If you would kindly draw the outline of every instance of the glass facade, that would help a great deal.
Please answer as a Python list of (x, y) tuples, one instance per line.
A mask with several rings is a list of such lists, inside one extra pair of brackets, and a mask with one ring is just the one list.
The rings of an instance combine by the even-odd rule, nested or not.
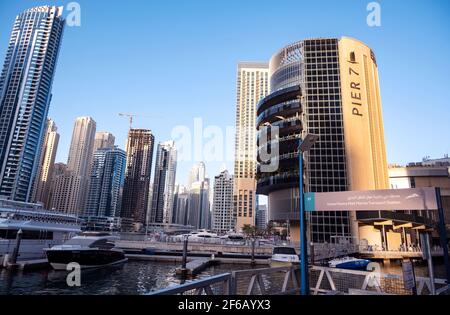
[(107, 148), (103, 148), (95, 151), (92, 165), (90, 179), (90, 183), (85, 214), (86, 216), (101, 217), (118, 217), (120, 214), (122, 193), (124, 182), (126, 158), (126, 152), (117, 148), (111, 149)]
[[(341, 99), (338, 39), (319, 39), (317, 40), (305, 40), (304, 45), (304, 82), (302, 86), (304, 91), (305, 125), (304, 132), (318, 135), (319, 139), (305, 155), (306, 175), (306, 191), (319, 192), (344, 191), (348, 189), (347, 179), (345, 149)], [(327, 212), (323, 213), (311, 214), (309, 218), (311, 239), (315, 242), (329, 242), (331, 236), (351, 236), (351, 230), (348, 212)]]
[[(341, 94), (340, 87), (338, 39), (311, 39), (289, 45), (273, 56), (270, 62), (270, 88), (271, 94), (259, 102), (257, 124), (259, 129), (258, 136), (259, 150), (271, 148), (276, 140), (279, 148), (279, 166), (275, 172), (263, 172), (260, 164), (258, 168), (257, 192), (269, 196), (269, 220), (299, 222), (298, 201), (299, 196), (298, 185), (299, 178), (298, 157), (298, 148), (299, 138), (304, 138), (308, 133), (317, 134), (319, 138), (310, 151), (304, 154), (304, 175), (305, 191), (314, 192), (342, 191), (347, 189), (347, 179), (344, 138), (343, 133)], [(329, 242), (335, 236), (351, 236), (351, 230), (348, 212), (329, 212), (308, 215), (308, 224), (310, 240), (314, 242)], [(269, 131), (275, 126), (280, 128), (276, 139), (262, 139), (264, 129)]]
[(29, 9), (18, 15), (14, 23), (2, 73), (0, 77), (0, 197), (21, 201), (30, 201), (32, 197), (32, 185), (37, 172), (41, 145), (43, 141), (45, 127), (51, 96), (51, 89), (65, 21), (62, 17), (62, 7), (56, 7), (42, 6)]

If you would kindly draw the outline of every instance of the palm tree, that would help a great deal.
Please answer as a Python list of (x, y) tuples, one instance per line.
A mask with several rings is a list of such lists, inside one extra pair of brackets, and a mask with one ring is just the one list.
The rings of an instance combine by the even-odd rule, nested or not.
[(248, 237), (246, 238), (254, 237), (256, 233), (256, 231), (255, 227), (249, 224), (245, 224), (242, 228), (243, 233)]
[(272, 236), (274, 232), (274, 226), (272, 221), (269, 221), (266, 226), (265, 232), (267, 234), (265, 235)]

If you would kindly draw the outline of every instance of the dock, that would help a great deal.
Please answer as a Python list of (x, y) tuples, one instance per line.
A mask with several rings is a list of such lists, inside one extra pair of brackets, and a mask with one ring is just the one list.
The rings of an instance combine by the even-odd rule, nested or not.
[(185, 274), (190, 276), (194, 276), (198, 274), (213, 264), (217, 262), (215, 259), (209, 258), (196, 258), (187, 262), (185, 271), (184, 269), (180, 267), (176, 269), (176, 274)]

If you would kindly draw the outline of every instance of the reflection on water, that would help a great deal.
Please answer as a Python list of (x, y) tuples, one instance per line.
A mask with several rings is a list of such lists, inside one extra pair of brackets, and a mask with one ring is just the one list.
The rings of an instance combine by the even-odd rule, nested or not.
[[(134, 261), (130, 261), (122, 266), (82, 271), (81, 276), (81, 287), (69, 287), (66, 282), (66, 278), (69, 272), (64, 271), (46, 270), (27, 272), (0, 270), (0, 295), (11, 294), (17, 295), (30, 294), (36, 295), (45, 294), (74, 294), (81, 295), (85, 294), (96, 295), (112, 295), (119, 294), (136, 295), (145, 294), (160, 289), (180, 284), (182, 280), (175, 276), (175, 271), (179, 264), (146, 261), (140, 262)], [(248, 265), (225, 265), (213, 266), (201, 274), (198, 278), (202, 278), (212, 275), (239, 269), (249, 269)]]
[[(44, 270), (27, 272), (0, 270), (0, 295), (11, 294), (17, 295), (30, 294), (36, 295), (47, 294), (62, 294), (114, 295), (119, 294), (138, 295), (180, 284), (182, 280), (174, 274), (179, 264), (161, 262), (139, 261), (128, 261), (124, 266), (82, 271), (80, 287), (69, 287), (66, 283), (66, 278), (69, 272), (64, 271)], [(251, 269), (249, 265), (224, 264), (211, 267), (198, 276), (197, 279), (234, 270)], [(401, 274), (401, 263), (392, 263), (388, 265), (384, 265), (381, 269), (383, 273)], [(428, 276), (427, 264), (422, 263), (415, 266), (416, 276)], [(442, 264), (438, 264), (435, 268), (436, 278), (445, 278), (445, 270)], [(248, 281), (244, 281), (243, 285), (248, 285)], [(278, 281), (283, 281), (281, 274)], [(255, 268), (263, 268), (266, 266), (258, 266)], [(269, 281), (264, 278), (264, 282)]]

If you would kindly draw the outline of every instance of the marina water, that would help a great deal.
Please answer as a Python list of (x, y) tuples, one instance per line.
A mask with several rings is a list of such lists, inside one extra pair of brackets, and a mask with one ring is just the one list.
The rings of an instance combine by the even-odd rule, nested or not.
[[(66, 282), (68, 272), (62, 271), (55, 271), (50, 268), (43, 270), (22, 272), (16, 271), (0, 270), (0, 295), (7, 295), (11, 294), (18, 295), (55, 295), (59, 294), (70, 295), (141, 295), (182, 283), (181, 279), (175, 275), (175, 270), (180, 264), (148, 261), (129, 261), (123, 266), (84, 271), (81, 274), (81, 287), (69, 287)], [(198, 275), (197, 279), (232, 271), (250, 269), (250, 265), (226, 264), (221, 264), (216, 266), (212, 266)], [(382, 267), (382, 273), (401, 274), (401, 265), (393, 263), (391, 265)], [(427, 265), (422, 263), (415, 266), (416, 276), (428, 276)], [(435, 278), (444, 278), (445, 272), (443, 265), (439, 263), (435, 265)], [(264, 268), (268, 266), (258, 266), (255, 268)]]

